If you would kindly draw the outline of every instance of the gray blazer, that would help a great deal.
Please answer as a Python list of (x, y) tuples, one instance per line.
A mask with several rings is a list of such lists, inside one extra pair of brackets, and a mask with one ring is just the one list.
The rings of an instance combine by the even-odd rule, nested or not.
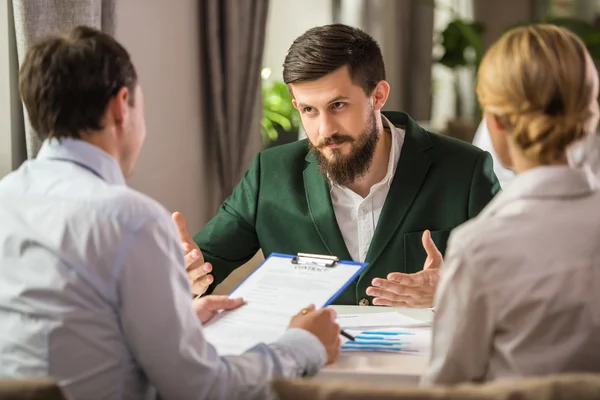
[(504, 379), (522, 376), (567, 372), (600, 371), (600, 195), (598, 178), (587, 168), (576, 169), (565, 166), (547, 166), (533, 169), (518, 176), (506, 190), (498, 195), (478, 217), (455, 229), (450, 238), (437, 294), (432, 349), (429, 368), (423, 379), (423, 384)]

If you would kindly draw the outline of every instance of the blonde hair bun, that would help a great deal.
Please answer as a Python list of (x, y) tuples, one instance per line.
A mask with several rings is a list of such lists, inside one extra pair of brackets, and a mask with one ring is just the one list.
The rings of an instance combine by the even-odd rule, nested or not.
[(485, 110), (502, 117), (511, 130), (514, 141), (528, 158), (546, 164), (562, 159), (568, 146), (577, 141), (583, 139), (590, 130), (590, 121), (596, 120), (598, 113), (598, 94), (597, 71), (583, 42), (572, 32), (554, 25), (538, 24), (511, 30), (503, 35), (486, 53), (479, 68), (476, 91), (480, 103)]

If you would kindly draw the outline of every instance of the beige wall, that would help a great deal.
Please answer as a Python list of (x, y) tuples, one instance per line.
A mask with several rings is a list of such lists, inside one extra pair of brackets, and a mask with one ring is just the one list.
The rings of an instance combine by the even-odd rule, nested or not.
[(183, 212), (187, 219), (190, 230), (195, 233), (212, 215), (217, 205), (213, 174), (204, 154), (206, 150), (202, 138), (199, 73), (201, 69), (198, 49), (200, 45), (199, 24), (199, 2), (195, 0), (166, 1), (162, 0), (128, 0), (117, 2), (117, 15), (116, 36), (130, 52), (139, 74), (146, 99), (147, 139), (134, 174), (129, 180), (130, 185), (156, 199), (171, 211), (176, 210)]
[(282, 80), (283, 63), (288, 50), (295, 39), (309, 29), (313, 27), (332, 23), (332, 9), (331, 0), (270, 0), (264, 51), (263, 60), (263, 65), (272, 69), (273, 79)]
[(536, 19), (542, 14), (539, 12), (539, 0), (530, 0), (526, 1), (520, 0), (504, 0), (501, 2), (491, 2), (484, 0), (474, 0), (475, 16), (476, 19), (484, 24), (485, 28), (483, 39), (483, 46), (485, 50), (494, 42), (512, 25)]

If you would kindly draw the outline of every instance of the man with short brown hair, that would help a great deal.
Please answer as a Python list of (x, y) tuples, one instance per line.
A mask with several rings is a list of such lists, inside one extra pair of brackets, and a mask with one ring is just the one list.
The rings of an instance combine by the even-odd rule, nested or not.
[(261, 399), (270, 397), (270, 381), (275, 377), (292, 377), (315, 374), (325, 363), (335, 361), (340, 349), (339, 329), (332, 309), (308, 310), (291, 319), (290, 328), (275, 344), (259, 344), (239, 357), (221, 357), (203, 335), (202, 325), (220, 310), (239, 307), (243, 300), (209, 295), (193, 302), (177, 232), (167, 211), (155, 201), (127, 187), (124, 178), (131, 173), (145, 137), (144, 100), (136, 72), (127, 51), (110, 36), (88, 27), (78, 27), (67, 35), (50, 35), (29, 48), (20, 72), (20, 90), (33, 127), (44, 142), (37, 159), (28, 161), (0, 182), (0, 378), (23, 378), (46, 377), (53, 379), (74, 399), (141, 399), (153, 386), (164, 399)]

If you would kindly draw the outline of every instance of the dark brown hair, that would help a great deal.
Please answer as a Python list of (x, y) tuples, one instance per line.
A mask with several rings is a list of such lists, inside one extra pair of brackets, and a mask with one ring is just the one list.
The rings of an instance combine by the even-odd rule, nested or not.
[(135, 88), (137, 84), (137, 74), (127, 51), (111, 36), (89, 27), (80, 26), (75, 28), (67, 34), (53, 34), (38, 41), (29, 48), (20, 69), (19, 84), (21, 96), (28, 113), (32, 127), (42, 140), (48, 137), (60, 138), (65, 137), (80, 138), (81, 132), (101, 130), (103, 126), (103, 118), (109, 101), (123, 86), (130, 90), (130, 105), (133, 105)]
[(354, 83), (362, 87), (367, 95), (371, 94), (378, 82), (385, 79), (385, 69), (382, 55), (379, 45), (371, 36), (359, 29), (341, 24), (332, 24), (310, 29), (295, 40), (289, 49), (283, 67), (283, 76), (285, 84), (316, 80), (342, 67), (347, 66)]

